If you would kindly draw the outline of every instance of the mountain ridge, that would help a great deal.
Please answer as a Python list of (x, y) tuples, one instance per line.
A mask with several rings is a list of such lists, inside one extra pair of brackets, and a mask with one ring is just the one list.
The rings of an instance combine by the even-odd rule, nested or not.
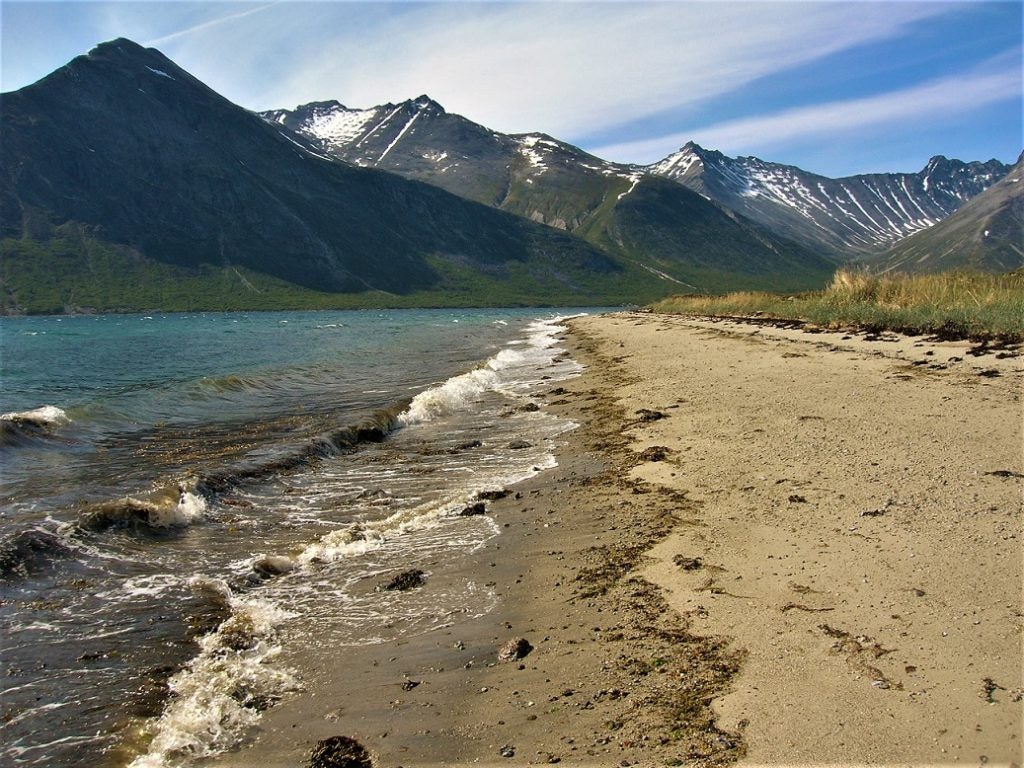
[[(0, 96), (3, 164), (0, 168), (0, 230), (3, 252), (0, 280), (0, 311), (55, 311), (84, 305), (100, 309), (325, 306), (400, 306), (623, 303), (648, 301), (680, 287), (707, 293), (736, 289), (799, 290), (823, 285), (837, 262), (820, 254), (798, 229), (788, 233), (763, 206), (732, 207), (709, 166), (739, 162), (689, 143), (684, 150), (694, 157), (670, 156), (660, 168), (612, 163), (544, 133), (501, 134), (448, 111), (427, 95), (366, 110), (350, 109), (337, 100), (311, 102), (298, 111), (251, 112), (228, 101), (158, 51), (120, 37), (97, 46), (30, 86)], [(921, 188), (963, 201), (1002, 171), (999, 165), (965, 164), (938, 157), (918, 176)], [(761, 190), (731, 185), (750, 201), (765, 197)], [(183, 285), (203, 295), (191, 299)]]
[[(554, 162), (576, 162), (580, 170), (619, 178), (633, 185), (645, 174), (666, 177), (782, 237), (841, 261), (868, 257), (885, 251), (902, 238), (936, 223), (1005, 175), (1009, 168), (997, 160), (964, 162), (936, 155), (917, 173), (863, 174), (835, 179), (751, 156), (734, 158), (691, 142), (658, 162), (646, 165), (609, 162), (546, 134), (501, 134), (450, 112), (424, 94), (413, 100), (361, 110), (346, 107), (339, 102), (316, 102), (270, 113), (319, 145), (324, 152), (356, 165), (371, 165), (443, 187), (448, 190), (572, 232), (584, 222), (578, 213), (567, 218), (531, 201), (521, 188), (518, 200), (495, 192), (512, 186), (507, 177), (522, 174), (520, 154), (538, 168), (550, 168), (535, 145), (557, 149), (565, 156)], [(431, 117), (443, 117), (447, 128), (422, 130)], [(599, 207), (592, 201), (577, 206), (584, 214)], [(348, 131), (328, 131), (327, 124), (348, 126)]]
[(979, 269), (989, 271), (1010, 271), (1024, 267), (1024, 152), (1006, 175), (990, 187), (969, 200), (949, 216), (930, 228), (914, 234), (901, 241), (883, 255), (878, 265), (883, 271), (917, 271), (936, 272), (954, 269)]
[(681, 150), (650, 166), (651, 171), (674, 180), (708, 196), (808, 246), (818, 246), (839, 257), (858, 257), (882, 252), (903, 238), (934, 225), (1006, 175), (1010, 167), (997, 160), (964, 162), (939, 155), (932, 157), (921, 171), (914, 173), (862, 174), (834, 179), (751, 156), (732, 158), (689, 141)]
[[(773, 234), (765, 228), (680, 185), (664, 187), (641, 167), (608, 162), (544, 133), (502, 134), (450, 112), (425, 95), (396, 104), (389, 103), (368, 109), (350, 109), (337, 101), (313, 102), (292, 110), (276, 110), (260, 114), (273, 124), (289, 127), (317, 144), (318, 150), (351, 164), (393, 172), (579, 236), (594, 245), (697, 290), (721, 289), (737, 280), (714, 279), (708, 262), (716, 257), (730, 275), (745, 275), (764, 288), (771, 272), (805, 273), (823, 281), (834, 265), (806, 249)], [(656, 216), (637, 205), (623, 205), (632, 194), (649, 203), (660, 213)], [(747, 259), (737, 258), (736, 248), (745, 248)], [(775, 279), (771, 287), (783, 288), (785, 280)], [(711, 222), (720, 230), (712, 237)]]

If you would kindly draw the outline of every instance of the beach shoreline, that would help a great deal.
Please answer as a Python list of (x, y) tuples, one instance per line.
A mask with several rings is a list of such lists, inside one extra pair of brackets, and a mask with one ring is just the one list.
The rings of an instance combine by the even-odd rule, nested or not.
[[(571, 319), (566, 347), (587, 368), (580, 377), (537, 392), (539, 405), (580, 425), (562, 438), (556, 467), (518, 485), (486, 508), (503, 532), (466, 560), (465, 572), (498, 595), (498, 606), (488, 614), (456, 620), (448, 628), (382, 645), (323, 650), (322, 658), (307, 660), (306, 691), (266, 712), (251, 743), (214, 760), (215, 766), (301, 766), (318, 740), (340, 735), (358, 740), (381, 766), (570, 764), (629, 765), (1020, 763), (1020, 473), (1020, 359), (994, 351), (972, 357), (969, 344), (800, 330), (638, 313)], [(499, 661), (499, 648), (522, 637), (531, 648), (522, 658)]]

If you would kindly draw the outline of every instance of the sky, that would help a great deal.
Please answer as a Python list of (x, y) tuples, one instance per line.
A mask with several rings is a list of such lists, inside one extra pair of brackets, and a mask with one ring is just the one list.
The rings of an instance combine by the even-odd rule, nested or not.
[(692, 140), (731, 156), (752, 155), (834, 177), (871, 172), (918, 171), (935, 155), (1013, 163), (1024, 148), (1022, 133), (1024, 6), (1023, 2), (787, 1), (728, 2), (575, 0), (498, 2), (480, 0), (403, 2), (390, 1), (146, 2), (0, 2), (0, 88), (5, 92), (28, 85), (103, 41), (123, 36), (158, 50), (232, 101), (250, 109), (291, 108), (310, 101), (334, 99), (358, 109), (428, 94), (450, 111), (504, 133), (544, 132), (614, 162), (652, 163)]

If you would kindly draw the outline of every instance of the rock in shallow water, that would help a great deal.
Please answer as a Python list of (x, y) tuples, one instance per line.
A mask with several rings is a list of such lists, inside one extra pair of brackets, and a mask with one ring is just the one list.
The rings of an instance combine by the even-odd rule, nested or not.
[(385, 584), (377, 586), (377, 591), (402, 591), (422, 586), (425, 582), (425, 574), (422, 570), (416, 569), (411, 569), (398, 574)]
[(281, 575), (289, 572), (295, 568), (295, 562), (289, 557), (273, 555), (269, 555), (260, 558), (254, 562), (252, 567), (254, 572), (264, 579), (268, 579), (272, 577)]

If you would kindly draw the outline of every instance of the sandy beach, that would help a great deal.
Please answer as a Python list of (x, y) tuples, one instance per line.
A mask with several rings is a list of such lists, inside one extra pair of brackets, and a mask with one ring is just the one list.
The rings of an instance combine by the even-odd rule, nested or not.
[[(826, 332), (768, 324), (702, 320), (642, 313), (577, 318), (568, 324), (567, 347), (587, 369), (581, 377), (538, 394), (538, 405), (578, 422), (559, 450), (559, 465), (487, 502), (487, 511), (504, 531), (467, 562), (467, 572), (500, 598), (493, 612), (457, 620), (446, 629), (384, 645), (324, 650), (319, 657), (297, 660), (306, 690), (266, 712), (251, 744), (214, 762), (220, 766), (302, 766), (317, 741), (339, 735), (357, 739), (380, 766), (576, 764), (581, 765), (1020, 765), (1022, 714), (1022, 379), (1020, 358), (1005, 350), (919, 338)], [(499, 648), (521, 638), (519, 658), (499, 660)]]

